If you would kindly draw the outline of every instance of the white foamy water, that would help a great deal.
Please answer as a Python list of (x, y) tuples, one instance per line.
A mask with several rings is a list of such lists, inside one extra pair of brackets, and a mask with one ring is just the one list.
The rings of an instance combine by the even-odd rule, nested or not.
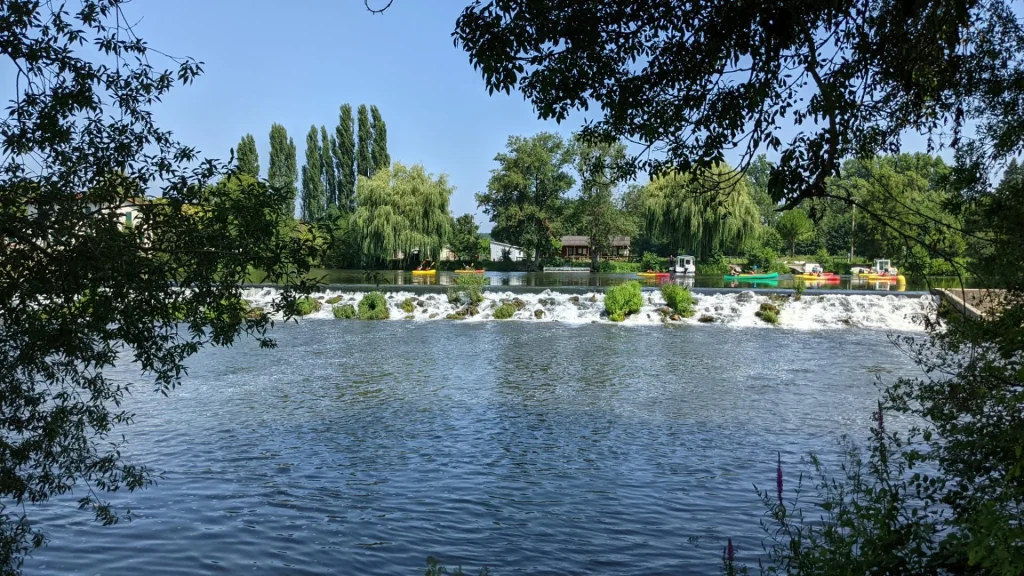
[[(887, 295), (806, 295), (799, 301), (788, 300), (780, 304), (779, 325), (771, 326), (755, 316), (762, 303), (777, 303), (766, 295), (742, 292), (723, 294), (694, 294), (697, 312), (693, 317), (674, 323), (702, 325), (701, 318), (726, 326), (794, 329), (801, 330), (859, 328), (905, 331), (923, 331), (922, 316), (934, 312), (935, 300), (932, 296), (902, 297)], [(494, 321), (493, 311), (504, 302), (521, 301), (522, 307), (510, 320), (537, 322), (559, 322), (577, 324), (598, 322), (613, 324), (604, 315), (604, 293), (569, 294), (549, 290), (536, 294), (523, 294), (508, 292), (484, 292), (484, 301), (477, 306), (479, 313), (465, 318), (464, 322)], [(445, 317), (464, 307), (449, 303), (446, 294), (416, 294), (409, 292), (386, 292), (385, 296), (389, 305), (391, 321), (449, 321)], [(665, 321), (659, 309), (666, 304), (658, 291), (644, 292), (644, 304), (641, 311), (618, 324), (640, 326), (661, 324)], [(274, 288), (248, 288), (243, 293), (243, 297), (255, 306), (267, 307), (277, 294)], [(322, 302), (340, 296), (339, 305), (349, 304), (356, 306), (365, 293), (340, 290), (330, 290), (313, 295)], [(331, 305), (325, 303), (321, 310), (304, 318), (334, 320)], [(415, 308), (411, 314), (404, 312), (400, 305), (407, 299), (412, 299)], [(543, 312), (538, 319), (537, 311)]]

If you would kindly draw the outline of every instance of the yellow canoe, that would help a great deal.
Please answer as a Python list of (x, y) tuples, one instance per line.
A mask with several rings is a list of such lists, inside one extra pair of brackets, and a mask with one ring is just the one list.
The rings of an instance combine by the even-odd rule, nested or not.
[(482, 269), (476, 270), (458, 269), (453, 272), (459, 274), (482, 274), (486, 271)]
[(413, 270), (412, 273), (414, 275), (435, 275), (437, 271), (435, 270), (437, 269), (433, 269), (429, 270)]
[(863, 275), (859, 277), (864, 278), (871, 282), (880, 282), (884, 281), (891, 282), (896, 282), (900, 284), (905, 284), (906, 282), (905, 276), (901, 275)]

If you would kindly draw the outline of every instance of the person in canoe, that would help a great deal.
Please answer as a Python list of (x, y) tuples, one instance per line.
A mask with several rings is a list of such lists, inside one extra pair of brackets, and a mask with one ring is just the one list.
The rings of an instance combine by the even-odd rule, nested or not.
[(422, 262), (421, 263), (416, 269), (418, 271), (423, 271), (430, 270), (432, 261), (428, 259)]

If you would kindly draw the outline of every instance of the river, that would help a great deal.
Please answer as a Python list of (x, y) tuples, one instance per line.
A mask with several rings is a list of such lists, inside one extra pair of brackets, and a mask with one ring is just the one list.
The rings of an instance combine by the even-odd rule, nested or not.
[[(465, 322), (429, 319), (449, 305), (438, 298), (418, 308), (413, 321), (366, 322), (333, 320), (327, 312), (273, 329), (279, 348), (261, 351), (252, 341), (197, 354), (182, 385), (165, 398), (140, 383), (129, 401), (138, 422), (128, 429), (131, 457), (164, 475), (157, 486), (114, 499), (137, 515), (133, 522), (101, 528), (69, 498), (30, 510), (52, 540), (24, 566), (28, 575), (85, 574), (422, 574), (428, 554), (474, 570), (488, 565), (495, 576), (514, 574), (716, 574), (725, 538), (734, 538), (740, 560), (753, 561), (761, 550), (761, 506), (752, 485), (774, 487), (777, 452), (781, 454), (789, 491), (809, 451), (834, 458), (841, 433), (865, 439), (880, 381), (917, 373), (886, 335), (920, 331), (910, 317), (928, 309), (929, 298), (879, 295), (809, 297), (784, 305), (777, 328), (751, 317), (763, 295), (698, 295), (698, 314), (715, 314), (716, 322), (667, 325), (647, 317), (659, 304), (653, 294), (640, 315), (619, 326), (600, 319), (598, 295), (521, 294), (527, 305), (513, 321), (488, 320), (487, 310)], [(129, 368), (115, 372), (123, 381), (141, 381)], [(252, 288), (245, 294), (256, 302), (272, 294)], [(487, 305), (513, 295), (489, 292)], [(392, 308), (410, 294), (389, 294)], [(535, 320), (534, 307), (549, 311), (544, 320)], [(337, 291), (344, 300), (360, 295)]]

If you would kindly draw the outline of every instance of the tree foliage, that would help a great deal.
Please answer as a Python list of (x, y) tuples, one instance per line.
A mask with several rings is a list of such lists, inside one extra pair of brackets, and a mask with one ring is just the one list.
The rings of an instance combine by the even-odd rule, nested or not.
[(813, 223), (805, 211), (798, 209), (795, 209), (784, 212), (776, 223), (775, 228), (781, 238), (790, 248), (791, 257), (795, 252), (797, 242), (809, 237), (813, 234), (814, 230)]
[(282, 205), (284, 213), (290, 217), (294, 214), (297, 193), (296, 184), (298, 172), (297, 165), (296, 150), (293, 139), (288, 136), (287, 131), (282, 125), (274, 123), (271, 128), (270, 135), (270, 150), (268, 174), (268, 182), (270, 186), (281, 190), (285, 192)]
[(495, 225), (493, 233), (495, 237), (523, 247), (534, 252), (535, 265), (539, 265), (541, 257), (551, 251), (564, 206), (564, 196), (573, 186), (574, 180), (567, 170), (573, 159), (573, 150), (559, 135), (544, 132), (530, 137), (511, 136), (506, 144), (507, 152), (498, 154), (495, 159), (499, 166), (492, 170), (487, 191), (476, 195), (477, 202)]
[(330, 208), (338, 205), (338, 181), (336, 168), (333, 159), (336, 155), (337, 142), (331, 137), (329, 137), (325, 126), (321, 126), (321, 145), (320, 149), (321, 157), (320, 161), (322, 173), (325, 204), (325, 211)]
[(679, 253), (693, 253), (699, 260), (717, 253), (738, 253), (744, 239), (757, 237), (760, 226), (760, 212), (743, 180), (738, 180), (722, 194), (710, 194), (706, 190), (724, 185), (724, 181), (732, 179), (732, 170), (723, 164), (709, 170), (683, 174), (670, 173), (654, 179), (646, 188), (644, 200), (651, 226), (667, 239), (672, 251)]
[[(460, 15), (453, 35), (492, 92), (519, 89), (543, 119), (564, 120), (574, 110), (599, 110), (598, 117), (584, 132), (605, 139), (629, 139), (665, 154), (637, 156), (639, 167), (657, 172), (669, 166), (682, 173), (695, 169), (710, 170), (722, 162), (726, 149), (739, 152), (741, 169), (764, 147), (778, 153), (780, 162), (772, 167), (769, 186), (772, 199), (794, 206), (802, 199), (825, 196), (827, 179), (839, 174), (842, 160), (854, 154), (863, 157), (897, 150), (905, 132), (923, 132), (955, 147), (960, 143), (964, 124), (973, 120), (999, 155), (1022, 149), (1024, 117), (1015, 103), (1021, 94), (1022, 60), (1016, 57), (1024, 43), (1024, 32), (1009, 1), (904, 3), (856, 0), (843, 3), (783, 2), (770, 5), (719, 0), (698, 3), (681, 0), (652, 0), (632, 3), (597, 0), (556, 0), (542, 3), (512, 0), (500, 2), (472, 2)], [(782, 120), (795, 125), (795, 135), (785, 143), (776, 132)]]
[(460, 216), (454, 220), (451, 237), (449, 243), (452, 251), (462, 260), (475, 260), (480, 253), (481, 244), (480, 246), (479, 228), (475, 221), (473, 214), (468, 213)]
[(246, 134), (240, 141), (236, 150), (237, 160), (237, 169), (240, 174), (245, 174), (255, 178), (260, 178), (259, 158), (254, 138), (252, 134)]
[(371, 164), (374, 170), (378, 170), (390, 166), (391, 161), (387, 145), (387, 132), (386, 125), (376, 105), (372, 105), (370, 109), (371, 119), (372, 144), (371, 151)]
[(622, 143), (596, 143), (577, 138), (575, 142), (575, 161), (580, 187), (579, 196), (572, 205), (576, 228), (575, 232), (589, 237), (593, 269), (597, 268), (600, 256), (611, 251), (611, 241), (614, 236), (634, 234), (635, 230), (633, 223), (616, 204), (616, 192), (619, 182), (620, 166), (627, 161), (626, 148)]
[(337, 204), (343, 212), (351, 213), (355, 210), (356, 158), (355, 132), (351, 105), (344, 104), (340, 107), (339, 118), (339, 123), (335, 130), (335, 138), (337, 142), (337, 147), (334, 151), (337, 174), (338, 199)]
[(358, 109), (358, 134), (356, 160), (357, 166), (357, 172), (359, 176), (369, 178), (375, 175), (375, 168), (372, 155), (373, 137), (369, 114), (365, 105), (360, 105)]
[[(0, 124), (0, 139), (7, 159), (0, 169), (0, 234), (5, 238), (0, 289), (0, 573), (17, 572), (26, 553), (43, 543), (42, 525), (29, 521), (32, 505), (75, 490), (81, 504), (106, 525), (124, 517), (103, 499), (108, 492), (139, 489), (151, 483), (150, 470), (125, 458), (122, 433), (133, 417), (120, 403), (138, 384), (107, 377), (111, 367), (133, 361), (156, 390), (165, 393), (179, 384), (186, 359), (207, 345), (230, 345), (240, 333), (255, 335), (265, 347), (274, 343), (265, 337), (271, 313), (286, 312), (298, 292), (312, 287), (301, 279), (308, 269), (312, 246), (295, 238), (281, 209), (290, 192), (241, 174), (222, 178), (224, 166), (179, 143), (155, 123), (151, 108), (178, 83), (189, 84), (202, 67), (190, 58), (173, 58), (163, 70), (159, 55), (133, 34), (117, 0), (83, 0), (75, 12), (38, 2), (11, 0), (0, 13), (3, 52), (12, 59), (17, 92)], [(282, 298), (261, 313), (249, 314), (239, 295), (251, 266), (263, 270), (267, 280), (283, 284)], [(135, 215), (129, 227), (118, 210), (127, 206)], [(161, 197), (145, 201), (145, 192), (158, 190)]]
[(306, 138), (305, 163), (302, 169), (302, 188), (301, 217), (304, 222), (316, 222), (324, 215), (326, 208), (323, 174), (321, 163), (322, 155), (319, 143), (319, 135), (315, 126), (311, 126)]
[(434, 178), (420, 164), (408, 168), (397, 162), (388, 168), (383, 168), (372, 178), (359, 177), (357, 209), (352, 218), (352, 223), (364, 261), (364, 267), (381, 264), (400, 257), (408, 259), (414, 250), (420, 250), (420, 257), (436, 259), (449, 240), (451, 232), (451, 217), (449, 213), (449, 201), (453, 190), (444, 174)]

